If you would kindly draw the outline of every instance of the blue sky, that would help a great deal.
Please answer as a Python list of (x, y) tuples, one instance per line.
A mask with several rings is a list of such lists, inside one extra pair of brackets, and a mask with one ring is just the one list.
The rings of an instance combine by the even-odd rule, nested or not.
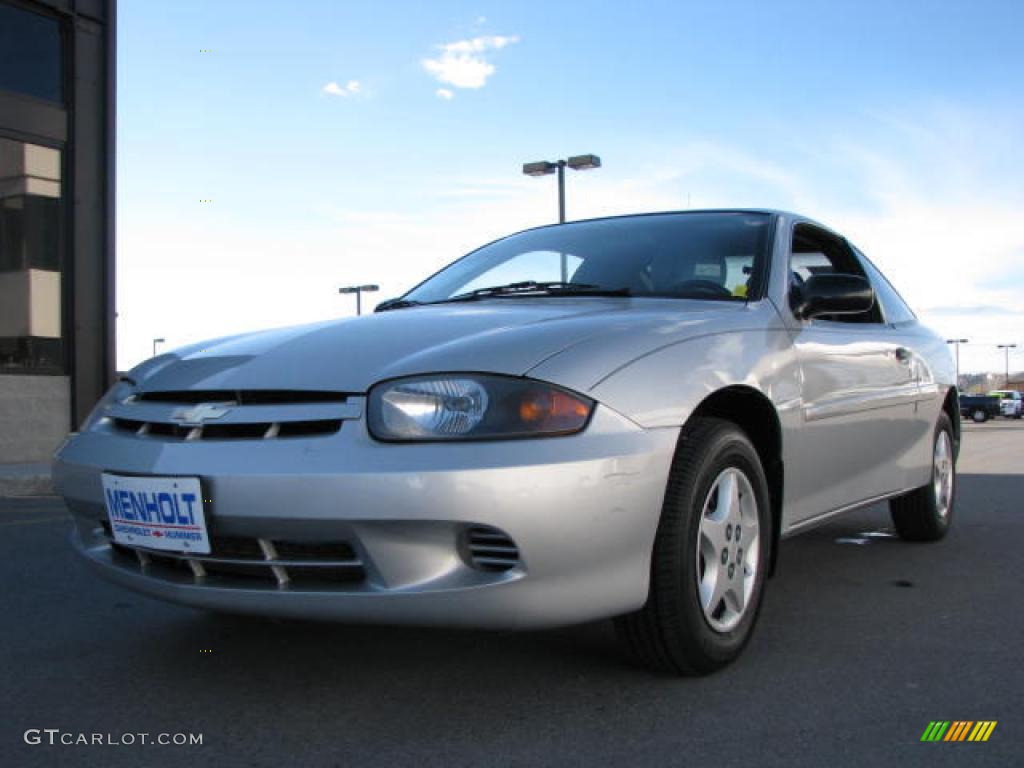
[(962, 352), (963, 368), (1002, 368), (1000, 355), (984, 343), (1024, 340), (1024, 202), (1020, 140), (1024, 133), (1024, 55), (1018, 41), (1024, 5), (1014, 2), (691, 2), (587, 3), (177, 2), (123, 0), (119, 3), (118, 152), (119, 366), (132, 365), (150, 354), (150, 338), (163, 336), (171, 346), (248, 329), (303, 322), (352, 313), (351, 300), (335, 293), (340, 284), (377, 281), (392, 296), (482, 241), (549, 220), (555, 212), (554, 183), (520, 175), (521, 162), (593, 151), (602, 156), (604, 168), (568, 178), (569, 217), (716, 205), (797, 208), (841, 230), (871, 255), (924, 318), (944, 333), (971, 337), (975, 346)]

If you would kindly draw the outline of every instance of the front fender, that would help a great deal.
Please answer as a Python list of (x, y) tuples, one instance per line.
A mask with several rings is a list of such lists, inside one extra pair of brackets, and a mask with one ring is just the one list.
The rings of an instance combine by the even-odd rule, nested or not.
[(589, 391), (592, 396), (644, 427), (651, 428), (684, 425), (699, 404), (716, 391), (732, 386), (746, 386), (763, 393), (774, 405), (784, 426), (787, 414), (798, 416), (801, 393), (799, 365), (787, 331), (781, 328), (718, 333), (678, 342), (655, 350), (614, 371), (595, 384)]

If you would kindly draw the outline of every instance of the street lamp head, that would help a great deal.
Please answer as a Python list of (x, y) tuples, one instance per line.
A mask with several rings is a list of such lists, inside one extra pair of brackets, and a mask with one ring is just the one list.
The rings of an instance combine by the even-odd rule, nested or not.
[(379, 285), (373, 284), (365, 284), (367, 285), (362, 285), (357, 288), (363, 292), (374, 292), (379, 291)]
[(948, 344), (952, 344), (969, 343), (969, 339), (961, 338), (959, 339), (947, 339), (946, 342)]
[(553, 174), (557, 170), (558, 164), (546, 161), (540, 161), (523, 164), (523, 174), (530, 176), (543, 176)]
[(567, 166), (575, 170), (585, 170), (601, 168), (601, 161), (599, 157), (593, 154), (588, 154), (570, 157), (567, 161)]
[(997, 348), (1003, 349), (1007, 349), (1016, 348), (1018, 344), (1015, 343), (1011, 344), (1001, 344), (997, 345)]
[(155, 343), (165, 343), (167, 339), (163, 338), (154, 338), (152, 341)]

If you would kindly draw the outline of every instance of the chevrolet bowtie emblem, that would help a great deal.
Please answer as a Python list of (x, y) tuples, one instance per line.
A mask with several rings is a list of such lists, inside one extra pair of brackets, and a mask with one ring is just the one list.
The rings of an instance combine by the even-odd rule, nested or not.
[(184, 408), (175, 410), (170, 417), (186, 426), (202, 426), (204, 421), (218, 419), (228, 413), (231, 409), (227, 406), (215, 403), (201, 403), (189, 408)]

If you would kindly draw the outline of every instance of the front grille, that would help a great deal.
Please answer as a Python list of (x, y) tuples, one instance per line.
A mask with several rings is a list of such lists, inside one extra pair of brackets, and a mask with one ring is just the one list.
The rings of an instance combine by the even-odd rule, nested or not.
[(502, 572), (510, 570), (520, 564), (520, 560), (518, 548), (514, 541), (505, 533), (496, 528), (485, 526), (472, 526), (466, 530), (465, 542), (470, 564), (479, 570), (494, 572)]
[(206, 423), (200, 427), (184, 426), (179, 424), (129, 419), (114, 417), (111, 422), (116, 430), (142, 437), (159, 437), (180, 440), (241, 440), (310, 437), (323, 436), (337, 433), (341, 427), (342, 419), (335, 419), (227, 424)]
[(365, 581), (366, 573), (363, 561), (347, 541), (310, 542), (242, 537), (210, 536), (211, 553), (207, 555), (177, 553), (126, 546), (113, 541), (109, 521), (103, 521), (102, 525), (115, 556), (122, 565), (136, 567), (146, 575), (178, 581), (189, 577), (197, 584), (230, 582), (238, 586), (270, 587), (350, 585)]
[(342, 420), (320, 420), (318, 421), (306, 421), (284, 422), (279, 423), (278, 437), (302, 437), (332, 434), (340, 429)]
[(186, 390), (184, 391), (148, 391), (139, 393), (134, 396), (134, 401), (143, 402), (183, 404), (197, 404), (209, 402), (229, 402), (238, 405), (263, 405), (313, 403), (345, 403), (349, 395), (340, 392), (304, 390)]
[(263, 552), (257, 539), (246, 537), (231, 537), (219, 536), (211, 538), (211, 550), (220, 557), (236, 559), (263, 559)]
[(108, 406), (106, 416), (109, 427), (118, 432), (144, 438), (176, 441), (215, 440), (262, 440), (327, 436), (338, 432), (344, 419), (360, 418), (362, 406), (360, 399), (341, 392), (306, 390), (184, 390), (180, 391), (141, 391), (122, 401)]

